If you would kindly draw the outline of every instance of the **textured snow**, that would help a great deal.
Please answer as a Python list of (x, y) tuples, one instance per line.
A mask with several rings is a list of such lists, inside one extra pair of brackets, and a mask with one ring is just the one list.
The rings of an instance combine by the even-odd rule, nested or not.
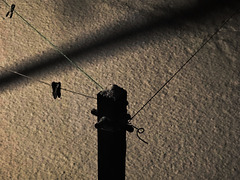
[[(36, 28), (94, 79), (104, 87), (115, 84), (125, 89), (128, 94), (128, 111), (132, 116), (152, 96), (221, 25), (239, 6), (239, 2), (231, 1), (223, 5), (219, 1), (175, 0), (137, 0), (133, 1), (121, 0), (58, 0), (40, 0), (36, 1), (24, 0), (13, 1), (7, 0), (8, 4), (16, 3), (15, 10)], [(145, 144), (138, 139), (135, 132), (127, 135), (126, 179), (240, 179), (239, 151), (240, 147), (239, 129), (240, 105), (240, 48), (239, 44), (240, 26), (239, 11), (220, 31), (192, 60), (131, 122), (136, 126), (145, 128), (145, 132), (140, 136), (150, 144)], [(0, 67), (0, 179), (97, 179), (97, 131), (94, 126), (97, 120), (90, 112), (96, 105), (97, 100), (63, 91), (61, 99), (53, 100), (51, 87), (10, 73)], [(50, 83), (54, 81), (63, 83), (61, 87), (95, 97), (101, 89), (73, 66), (46, 41), (34, 31), (15, 13), (12, 19), (4, 17), (9, 8), (0, 0), (0, 65), (27, 75), (38, 80)]]

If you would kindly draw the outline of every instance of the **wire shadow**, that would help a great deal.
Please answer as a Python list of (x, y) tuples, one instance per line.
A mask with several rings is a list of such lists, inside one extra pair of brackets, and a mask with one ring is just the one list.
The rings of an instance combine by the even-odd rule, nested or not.
[[(146, 23), (134, 24), (130, 23), (130, 26), (121, 28), (117, 31), (111, 32), (103, 32), (101, 36), (97, 37), (97, 39), (87, 39), (88, 44), (84, 46), (79, 46), (81, 41), (75, 43), (71, 49), (63, 51), (70, 59), (78, 57), (77, 63), (84, 61), (84, 57), (88, 56), (92, 54), (97, 50), (106, 51), (112, 51), (116, 50), (117, 45), (124, 43), (125, 40), (129, 39), (133, 40), (138, 36), (150, 32), (155, 29), (167, 27), (174, 28), (178, 28), (190, 21), (200, 22), (198, 20), (210, 20), (209, 16), (221, 10), (224, 14), (224, 10), (228, 10), (230, 8), (234, 8), (239, 7), (240, 3), (236, 0), (206, 0), (200, 1), (193, 6), (185, 8), (177, 9), (172, 10), (171, 12), (163, 16), (152, 16), (146, 17), (150, 20)], [(38, 75), (49, 72), (50, 70), (53, 71), (54, 67), (58, 65), (65, 66), (70, 66), (70, 64), (63, 56), (59, 55), (51, 56), (48, 53), (47, 55), (39, 57), (41, 58), (36, 57), (29, 59), (31, 63), (23, 65), (22, 67), (18, 67), (12, 70), (16, 71), (22, 74), (30, 76)], [(10, 88), (17, 83), (23, 82), (23, 78), (15, 74), (3, 73), (0, 77), (0, 87)], [(156, 8), (157, 11), (161, 9)], [(35, 61), (36, 58), (40, 60)]]

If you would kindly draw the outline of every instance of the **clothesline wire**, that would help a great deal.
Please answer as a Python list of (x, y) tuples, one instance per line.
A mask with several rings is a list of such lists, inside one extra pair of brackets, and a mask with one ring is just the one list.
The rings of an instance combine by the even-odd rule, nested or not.
[(141, 111), (145, 108), (146, 105), (150, 103), (153, 98), (170, 82), (182, 69), (186, 66), (205, 45), (217, 34), (230, 19), (232, 19), (233, 15), (234, 17), (240, 9), (240, 8), (236, 10), (230, 17), (226, 19), (218, 29), (200, 46), (201, 47), (197, 49), (191, 56), (177, 71), (162, 85), (159, 90), (157, 90), (153, 96), (137, 111), (131, 118), (131, 120)]
[[(16, 71), (11, 70), (4, 67), (0, 65), (0, 68), (4, 69), (4, 70), (18, 75), (31, 80), (40, 82), (41, 83), (47, 85), (51, 87), (51, 84), (48, 83), (41, 80), (36, 79), (29, 76), (23, 74)], [(80, 95), (86, 97), (86, 98), (97, 99), (97, 98), (90, 96), (77, 92), (67, 89), (63, 88), (59, 88), (65, 91), (71, 92), (71, 93)]]
[[(146, 105), (150, 103), (155, 96), (177, 75), (196, 55), (212, 38), (213, 40), (213, 38), (222, 28), (239, 10), (238, 8), (229, 18), (227, 18), (217, 30), (198, 48), (184, 64), (171, 76), (149, 100), (131, 117), (131, 120), (141, 111), (145, 108)], [(68, 57), (55, 45), (47, 38), (41, 33), (24, 18), (16, 11), (14, 11), (24, 22), (34, 30), (43, 38), (57, 51), (67, 59), (67, 60), (84, 74), (91, 80), (99, 87), (102, 89), (104, 88), (98, 83), (81, 68), (74, 62)], [(79, 93), (72, 91), (67, 89), (61, 88), (63, 90), (84, 96), (89, 98), (93, 98), (96, 99), (96, 98)], [(10, 70), (10, 72), (17, 74), (26, 78), (32, 79), (34, 79), (30, 77), (20, 73), (13, 71)], [(139, 135), (140, 134), (144, 132), (144, 128), (140, 128), (133, 127), (139, 130), (138, 131)], [(47, 83), (40, 80), (35, 80), (48, 85), (52, 86), (51, 85)], [(6, 5), (10, 7), (10, 5), (4, 0), (2, 0)], [(139, 131), (142, 130), (143, 130), (143, 131)], [(144, 140), (143, 141), (146, 143)]]
[(133, 125), (131, 126), (136, 129), (136, 134), (139, 139), (146, 144), (148, 144), (148, 142), (141, 138), (139, 135), (140, 134), (144, 133), (145, 129), (143, 128), (139, 128)]
[[(34, 30), (44, 39), (57, 51), (62, 55), (74, 66), (79, 70), (92, 81), (99, 87), (102, 89), (104, 88), (98, 83), (89, 75), (80, 67), (73, 61), (67, 56), (55, 45), (46, 37), (41, 33), (32, 25), (23, 17), (15, 10), (14, 9), (14, 13), (18, 15), (26, 24)], [(10, 5), (4, 0), (2, 0), (6, 5), (10, 7)]]

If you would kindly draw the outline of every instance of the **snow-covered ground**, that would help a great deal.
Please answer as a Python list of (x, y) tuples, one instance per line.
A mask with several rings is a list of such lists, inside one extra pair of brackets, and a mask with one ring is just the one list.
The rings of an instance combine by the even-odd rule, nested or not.
[[(229, 0), (225, 4), (215, 0), (208, 1), (192, 0), (137, 0), (133, 1), (123, 0), (61, 0), (57, 1), (49, 0), (6, 0), (8, 4), (16, 4), (15, 10), (100, 84), (105, 87), (111, 84), (116, 84), (128, 91), (128, 111), (132, 115), (161, 87), (222, 24), (228, 18), (240, 7), (240, 2)], [(135, 133), (127, 135), (126, 179), (240, 179), (239, 153), (240, 145), (239, 131), (240, 109), (240, 47), (239, 43), (240, 31), (240, 16), (239, 11), (196, 55), (180, 72), (131, 122), (136, 126), (145, 128), (145, 132), (140, 136), (150, 144), (145, 144), (138, 139)], [(90, 112), (92, 108), (96, 108), (96, 100), (62, 90), (62, 99), (53, 100), (50, 86), (8, 72), (0, 67), (0, 179), (97, 179), (97, 131), (94, 126), (97, 120)], [(15, 13), (11, 19), (4, 17), (10, 8), (1, 0), (0, 5), (0, 66), (16, 71), (45, 82), (60, 81), (63, 88), (95, 97), (100, 90), (96, 85), (70, 63)]]

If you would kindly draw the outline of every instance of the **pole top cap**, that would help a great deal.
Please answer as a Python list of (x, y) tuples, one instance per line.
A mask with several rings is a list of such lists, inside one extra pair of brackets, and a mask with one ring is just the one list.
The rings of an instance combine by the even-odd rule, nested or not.
[(106, 98), (113, 99), (115, 101), (119, 100), (120, 99), (126, 99), (127, 95), (127, 91), (120, 87), (114, 84), (109, 85), (106, 89), (105, 89), (99, 93), (102, 96)]

